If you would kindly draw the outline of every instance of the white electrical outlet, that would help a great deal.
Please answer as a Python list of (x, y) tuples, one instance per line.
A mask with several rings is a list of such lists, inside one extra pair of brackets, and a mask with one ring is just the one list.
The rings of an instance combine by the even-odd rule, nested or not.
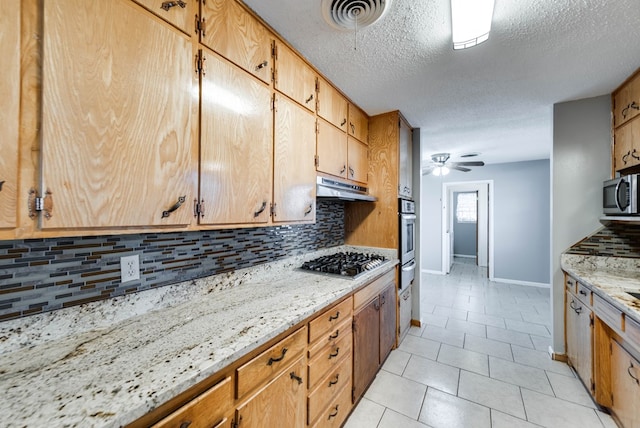
[(134, 255), (130, 256), (122, 257), (120, 259), (121, 275), (121, 283), (127, 282), (140, 279), (139, 255)]

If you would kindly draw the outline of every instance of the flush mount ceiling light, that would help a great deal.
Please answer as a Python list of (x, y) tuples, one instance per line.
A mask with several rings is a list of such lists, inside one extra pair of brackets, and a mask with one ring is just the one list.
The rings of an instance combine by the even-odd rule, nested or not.
[(489, 35), (494, 6), (494, 0), (451, 0), (453, 45), (454, 50), (463, 49), (475, 46), (487, 40)]
[(392, 0), (322, 0), (321, 6), (324, 19), (331, 26), (339, 30), (345, 30), (349, 31), (358, 30), (373, 24), (382, 18), (390, 8)]

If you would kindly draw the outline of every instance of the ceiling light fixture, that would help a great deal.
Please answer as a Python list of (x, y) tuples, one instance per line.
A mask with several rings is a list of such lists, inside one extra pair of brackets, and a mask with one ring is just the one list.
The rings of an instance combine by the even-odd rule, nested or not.
[(455, 50), (470, 48), (487, 40), (489, 36), (494, 6), (494, 0), (451, 0), (453, 46)]
[(448, 167), (444, 166), (438, 166), (440, 167), (436, 167), (433, 171), (433, 175), (438, 176), (443, 176), (449, 174), (450, 171)]

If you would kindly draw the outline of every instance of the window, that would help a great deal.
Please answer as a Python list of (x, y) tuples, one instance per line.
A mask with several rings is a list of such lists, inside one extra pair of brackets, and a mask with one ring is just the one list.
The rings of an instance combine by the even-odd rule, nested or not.
[(457, 222), (462, 223), (477, 223), (477, 192), (471, 193), (457, 193), (456, 216)]

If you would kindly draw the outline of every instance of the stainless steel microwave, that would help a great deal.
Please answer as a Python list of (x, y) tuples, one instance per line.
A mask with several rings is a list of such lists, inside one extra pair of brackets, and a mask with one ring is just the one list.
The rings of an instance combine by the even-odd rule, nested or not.
[(638, 178), (639, 174), (632, 174), (605, 181), (603, 184), (603, 211), (605, 215), (640, 215), (638, 204), (639, 197)]

